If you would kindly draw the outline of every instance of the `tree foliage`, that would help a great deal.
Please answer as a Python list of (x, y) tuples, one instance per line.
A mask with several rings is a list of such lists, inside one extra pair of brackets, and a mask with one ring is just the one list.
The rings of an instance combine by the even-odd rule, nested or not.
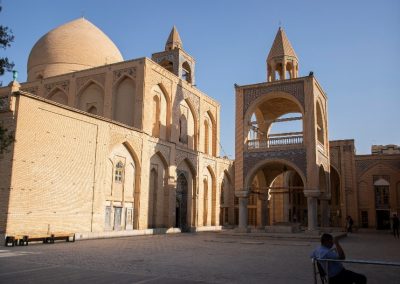
[[(13, 42), (14, 38), (12, 31), (6, 26), (0, 25), (0, 47), (4, 49), (10, 47), (12, 42)], [(10, 144), (14, 142), (14, 137), (12, 133), (7, 129), (0, 125), (0, 154), (2, 154)], [(0, 76), (4, 75), (5, 72), (11, 72), (14, 66), (14, 63), (10, 61), (7, 57), (0, 57)], [(0, 13), (2, 9), (2, 7), (0, 4)], [(0, 86), (3, 84), (0, 80)]]
[(10, 144), (14, 142), (14, 137), (12, 133), (10, 133), (8, 129), (7, 129), (2, 126), (0, 126), (0, 154), (2, 154)]
[[(14, 41), (14, 36), (11, 29), (10, 28), (6, 26), (0, 25), (0, 47), (4, 49), (4, 50), (9, 47), (10, 47), (12, 42)], [(11, 72), (14, 66), (14, 63), (7, 58), (9, 57), (0, 57), (0, 76), (4, 75), (5, 72)], [(0, 13), (2, 9), (2, 6), (0, 6)], [(0, 85), (1, 87), (1, 83), (0, 81)]]

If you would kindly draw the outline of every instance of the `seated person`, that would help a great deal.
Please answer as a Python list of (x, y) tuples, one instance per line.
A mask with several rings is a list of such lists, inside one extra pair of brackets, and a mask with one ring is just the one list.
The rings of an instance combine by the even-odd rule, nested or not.
[[(343, 284), (364, 284), (368, 282), (365, 276), (346, 269), (343, 266), (341, 262), (332, 262), (321, 261), (319, 262), (329, 278), (329, 283), (332, 284), (338, 283)], [(332, 237), (332, 235), (324, 233), (321, 237), (321, 246), (314, 250), (311, 256), (312, 258), (321, 259), (325, 259), (344, 260), (345, 256), (344, 252), (337, 239)], [(335, 247), (332, 246), (335, 245)]]

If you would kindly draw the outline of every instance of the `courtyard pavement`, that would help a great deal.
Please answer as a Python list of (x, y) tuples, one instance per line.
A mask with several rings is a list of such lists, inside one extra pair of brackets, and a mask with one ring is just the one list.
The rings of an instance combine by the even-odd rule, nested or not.
[[(0, 247), (0, 283), (170, 283), (313, 283), (312, 265), (309, 256), (311, 252), (318, 244), (317, 237), (309, 238), (302, 233), (286, 235), (251, 234), (239, 234), (232, 231), (193, 233), (129, 237), (80, 241), (74, 243), (34, 244), (23, 247)], [(348, 259), (378, 260), (400, 262), (400, 240), (387, 233), (373, 231), (354, 233), (340, 240)], [(378, 283), (383, 284), (400, 283), (400, 267), (392, 267), (352, 264), (345, 267), (366, 275), (369, 283)]]

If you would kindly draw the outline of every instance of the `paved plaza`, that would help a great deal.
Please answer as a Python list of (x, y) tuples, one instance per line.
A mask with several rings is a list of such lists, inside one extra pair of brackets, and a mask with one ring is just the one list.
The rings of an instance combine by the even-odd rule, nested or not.
[[(23, 247), (0, 247), (0, 283), (206, 283), (313, 283), (311, 262), (308, 255), (318, 244), (317, 238), (308, 238), (303, 234), (278, 235), (256, 234), (239, 234), (229, 231), (208, 233), (155, 235), (80, 241), (74, 243), (34, 244)], [(378, 260), (400, 262), (400, 241), (387, 233), (372, 232), (368, 233), (359, 232), (340, 240), (348, 259)], [(353, 264), (345, 266), (368, 276), (368, 283), (400, 283), (400, 267), (389, 267)]]

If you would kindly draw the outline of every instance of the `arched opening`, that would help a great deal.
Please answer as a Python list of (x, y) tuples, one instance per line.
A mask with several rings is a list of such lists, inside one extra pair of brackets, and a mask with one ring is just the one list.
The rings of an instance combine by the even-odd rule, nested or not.
[(98, 114), (98, 111), (96, 107), (95, 106), (91, 106), (87, 111), (89, 113), (96, 115)]
[[(179, 119), (181, 120), (178, 130), (179, 134), (178, 138), (180, 142), (186, 145), (190, 149), (197, 150), (197, 132), (198, 134), (197, 127), (197, 119), (194, 113), (193, 108), (189, 101), (190, 100), (182, 100), (180, 103), (180, 115)], [(185, 144), (185, 137), (187, 142)], [(186, 129), (186, 135), (184, 134)]]
[(159, 64), (167, 70), (172, 73), (174, 72), (173, 67), (173, 62), (172, 62), (168, 60), (164, 60)]
[(205, 154), (209, 154), (210, 152), (209, 150), (210, 146), (209, 139), (210, 141), (209, 128), (209, 123), (207, 119), (205, 120), (204, 121), (204, 152)]
[(157, 137), (159, 137), (160, 131), (160, 102), (159, 95), (158, 97), (157, 95), (153, 97), (153, 117), (152, 122), (153, 120), (152, 127), (152, 136)]
[(390, 229), (390, 190), (389, 192), (390, 183), (386, 179), (380, 178), (374, 181), (375, 204), (376, 214), (376, 224), (378, 230), (383, 230)]
[(158, 173), (156, 168), (155, 167), (151, 169), (150, 174), (150, 181), (149, 200), (151, 199), (150, 205), (149, 212), (148, 216), (149, 218), (148, 223), (148, 227), (151, 228), (156, 228), (157, 216), (157, 208), (158, 178)]
[(184, 143), (182, 144), (187, 144), (188, 142), (188, 133), (187, 133), (188, 128), (186, 116), (183, 114), (182, 114), (179, 119), (179, 142)]
[(170, 222), (169, 217), (169, 212), (173, 209), (169, 206), (173, 203), (169, 201), (170, 195), (169, 191), (164, 187), (167, 183), (166, 174), (167, 176), (168, 165), (163, 155), (159, 151), (151, 157), (150, 162), (150, 174), (148, 204), (148, 222), (149, 228), (155, 228), (171, 226), (173, 225), (173, 221)]
[(343, 227), (344, 225), (341, 221), (341, 201), (340, 182), (340, 178), (338, 173), (336, 169), (331, 166), (330, 171), (330, 185), (331, 191), (330, 210), (330, 225), (336, 227)]
[(188, 62), (186, 60), (182, 65), (182, 79), (188, 82), (188, 83), (192, 83), (192, 73), (191, 68)]
[(113, 119), (123, 123), (130, 126), (134, 126), (135, 99), (136, 90), (135, 83), (131, 78), (125, 77), (116, 85), (113, 98)]
[(225, 171), (223, 175), (223, 178), (220, 187), (220, 194), (219, 207), (220, 205), (219, 223), (221, 226), (225, 226), (234, 223), (230, 221), (229, 215), (230, 207), (231, 209), (233, 204), (230, 204), (231, 196), (232, 192), (231, 187), (231, 181), (229, 176), (228, 175), (227, 171)]
[(176, 227), (180, 228), (182, 232), (183, 231), (187, 231), (188, 229), (187, 219), (188, 191), (188, 182), (184, 174), (182, 172), (178, 177), (177, 181), (176, 202), (176, 208), (175, 212), (176, 222)]
[(304, 188), (303, 178), (296, 167), (285, 161), (276, 160), (258, 165), (248, 174), (245, 184), (250, 184), (250, 193), (248, 203), (248, 225), (255, 227), (263, 227), (267, 225), (278, 225), (294, 223), (307, 226), (307, 215), (308, 211), (307, 202), (303, 192)]
[(293, 63), (291, 62), (287, 62), (286, 67), (286, 79), (290, 79), (294, 78), (294, 76)]
[(273, 98), (256, 103), (254, 107), (250, 108), (245, 119), (245, 144), (247, 144), (247, 149), (254, 149), (275, 148), (299, 145), (303, 145), (304, 130), (303, 111), (299, 104), (292, 99), (283, 96)]
[(325, 141), (324, 136), (325, 138), (324, 124), (324, 120), (322, 114), (321, 106), (320, 105), (318, 101), (317, 103), (317, 138), (320, 145), (324, 147), (324, 143)]
[(209, 199), (209, 183), (207, 175), (203, 180), (203, 226), (207, 226), (208, 222), (208, 217)]
[(275, 71), (274, 69), (275, 75), (275, 80), (282, 80), (284, 76), (283, 75), (283, 67), (282, 63), (277, 63), (275, 66)]
[(64, 92), (57, 88), (48, 96), (49, 99), (53, 101), (64, 105), (68, 105), (68, 98), (66, 94)]
[(94, 114), (100, 115), (103, 116), (104, 98), (103, 90), (97, 83), (91, 82), (81, 91), (79, 96), (78, 97), (78, 108), (84, 111)]
[[(196, 172), (194, 167), (188, 159), (184, 159), (177, 167), (177, 173), (178, 179), (182, 174), (185, 179), (187, 187), (186, 192), (187, 197), (183, 200), (186, 202), (186, 211), (185, 220), (186, 228), (184, 231), (189, 229), (189, 227), (193, 227), (197, 226), (197, 217), (198, 219), (197, 211), (197, 207), (198, 207), (197, 203), (196, 182)], [(201, 209), (201, 202), (199, 206)], [(179, 187), (179, 181), (177, 186)]]
[[(106, 187), (105, 195), (106, 201), (106, 218), (105, 229), (108, 230), (114, 228), (114, 230), (131, 230), (138, 227), (137, 221), (139, 202), (139, 193), (136, 189), (136, 180), (140, 174), (140, 170), (136, 168), (138, 167), (137, 160), (135, 155), (129, 145), (121, 144), (117, 144), (112, 150), (108, 158), (107, 167), (107, 171), (105, 183)], [(111, 216), (114, 215), (114, 219), (112, 224)]]
[(151, 126), (150, 130), (153, 136), (165, 140), (169, 138), (170, 110), (170, 102), (168, 97), (164, 89), (161, 84), (153, 86), (151, 93), (152, 97), (152, 102), (153, 106), (149, 115), (151, 118)]

